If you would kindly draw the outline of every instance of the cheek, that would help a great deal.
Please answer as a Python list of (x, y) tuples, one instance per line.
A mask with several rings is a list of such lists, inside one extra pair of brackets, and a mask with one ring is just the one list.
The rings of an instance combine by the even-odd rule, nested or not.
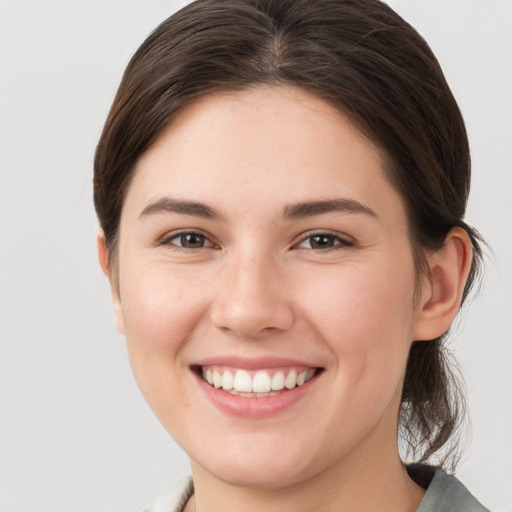
[(127, 349), (134, 376), (142, 393), (160, 419), (180, 405), (186, 396), (186, 386), (182, 379), (186, 365), (182, 358), (183, 349), (193, 332), (204, 319), (207, 308), (207, 290), (196, 280), (182, 272), (172, 272), (168, 267), (164, 273), (158, 263), (147, 266), (133, 262), (133, 266), (125, 265), (126, 269), (137, 269), (137, 272), (126, 271), (120, 277), (120, 288), (122, 308), (126, 331)]
[(402, 272), (394, 271), (392, 265), (372, 268), (344, 268), (328, 279), (311, 280), (308, 286), (309, 290), (305, 314), (322, 340), (330, 346), (332, 366), (328, 368), (333, 406), (326, 428), (332, 433), (333, 445), (342, 449), (347, 439), (357, 440), (383, 421), (391, 430), (395, 429), (403, 379), (411, 340), (413, 313), (412, 299), (414, 290), (410, 276), (414, 276), (414, 268), (402, 267)]
[(334, 273), (309, 280), (304, 300), (304, 314), (319, 333), (320, 337), (328, 343), (338, 365), (345, 370), (339, 374), (350, 380), (369, 379), (378, 380), (377, 376), (382, 376), (382, 381), (386, 381), (386, 376), (402, 374), (411, 342), (414, 313), (413, 303), (414, 287), (414, 268), (411, 261), (399, 267), (383, 260), (379, 266), (349, 266), (341, 267)]
[(128, 343), (139, 345), (146, 350), (160, 352), (179, 348), (180, 344), (186, 339), (192, 327), (198, 324), (203, 316), (208, 306), (207, 291), (202, 284), (204, 280), (198, 275), (191, 276), (184, 272), (178, 272), (173, 269), (163, 268), (160, 264), (156, 263), (148, 266), (134, 264), (131, 268), (136, 268), (138, 272), (131, 274), (127, 273), (121, 277), (121, 298)]

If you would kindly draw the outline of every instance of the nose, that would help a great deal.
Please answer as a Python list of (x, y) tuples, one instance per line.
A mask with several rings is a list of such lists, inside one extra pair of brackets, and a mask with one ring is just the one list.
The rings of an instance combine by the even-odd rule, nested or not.
[(253, 254), (249, 256), (239, 255), (225, 265), (217, 280), (216, 298), (211, 310), (211, 321), (218, 328), (248, 339), (262, 338), (274, 333), (285, 331), (290, 328), (294, 320), (294, 314), (291, 302), (288, 298), (287, 290), (284, 281), (283, 271), (279, 269), (279, 264), (267, 256)]

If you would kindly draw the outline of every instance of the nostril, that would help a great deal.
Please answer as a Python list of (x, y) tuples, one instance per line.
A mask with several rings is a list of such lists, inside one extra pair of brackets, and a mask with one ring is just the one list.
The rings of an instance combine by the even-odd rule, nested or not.
[(253, 332), (255, 333), (243, 332), (232, 329), (229, 329), (237, 336), (243, 338), (250, 338), (255, 337), (259, 335), (270, 334), (274, 332), (279, 330), (278, 328), (274, 327), (265, 327), (257, 331)]

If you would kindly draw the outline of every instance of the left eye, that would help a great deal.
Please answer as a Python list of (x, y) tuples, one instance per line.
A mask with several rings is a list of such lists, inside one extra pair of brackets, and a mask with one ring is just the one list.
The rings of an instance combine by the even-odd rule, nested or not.
[(337, 236), (333, 234), (325, 233), (321, 233), (317, 234), (311, 235), (298, 244), (298, 247), (309, 249), (317, 249), (321, 250), (329, 249), (337, 247), (347, 247), (353, 245), (353, 242), (344, 239)]
[(189, 249), (196, 249), (205, 247), (209, 247), (213, 246), (210, 240), (205, 236), (200, 233), (194, 232), (182, 232), (171, 237), (164, 241), (165, 244), (173, 245), (184, 248)]

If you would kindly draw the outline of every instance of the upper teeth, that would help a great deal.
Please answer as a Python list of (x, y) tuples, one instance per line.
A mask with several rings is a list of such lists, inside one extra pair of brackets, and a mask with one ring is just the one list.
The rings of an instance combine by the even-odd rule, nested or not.
[(216, 388), (221, 388), (225, 390), (232, 390), (243, 393), (267, 393), (273, 391), (279, 391), (285, 388), (290, 389), (302, 385), (313, 377), (315, 373), (315, 368), (310, 368), (302, 371), (293, 369), (286, 372), (280, 370), (276, 372), (271, 376), (268, 371), (260, 370), (253, 374), (245, 370), (222, 370), (220, 369), (202, 368), (203, 377), (208, 383)]

